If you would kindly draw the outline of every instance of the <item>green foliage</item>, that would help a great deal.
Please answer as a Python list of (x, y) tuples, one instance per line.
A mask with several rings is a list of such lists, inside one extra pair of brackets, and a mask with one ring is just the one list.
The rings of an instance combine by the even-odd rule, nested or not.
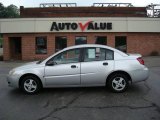
[(1, 3), (0, 4), (0, 18), (16, 18), (20, 16), (18, 7), (12, 4), (6, 7)]

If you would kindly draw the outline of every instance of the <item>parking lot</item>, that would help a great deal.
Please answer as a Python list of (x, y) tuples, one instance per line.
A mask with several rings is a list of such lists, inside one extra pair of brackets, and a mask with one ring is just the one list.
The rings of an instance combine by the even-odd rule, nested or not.
[(82, 88), (59, 88), (45, 89), (36, 95), (26, 95), (22, 92), (17, 89), (8, 87), (6, 80), (6, 76), (9, 70), (14, 67), (23, 64), (23, 62), (0, 62), (0, 120), (118, 120), (116, 119), (123, 120), (160, 120), (160, 57), (146, 57), (145, 60), (146, 65), (150, 68), (150, 75), (149, 79), (144, 82), (137, 83), (130, 86), (126, 92), (118, 94), (116, 93), (112, 93), (104, 87)]

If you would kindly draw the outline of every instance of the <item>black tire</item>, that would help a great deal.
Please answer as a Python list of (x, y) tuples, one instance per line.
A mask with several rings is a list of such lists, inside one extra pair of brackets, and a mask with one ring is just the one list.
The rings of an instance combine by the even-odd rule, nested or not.
[(33, 76), (27, 76), (23, 78), (20, 85), (21, 90), (25, 92), (27, 94), (34, 94), (39, 92), (42, 87), (42, 86), (39, 79), (37, 77)]
[(112, 92), (119, 93), (126, 91), (129, 85), (129, 84), (128, 80), (129, 81), (128, 77), (124, 74), (114, 74), (107, 80), (109, 80), (107, 85), (108, 85), (109, 88)]

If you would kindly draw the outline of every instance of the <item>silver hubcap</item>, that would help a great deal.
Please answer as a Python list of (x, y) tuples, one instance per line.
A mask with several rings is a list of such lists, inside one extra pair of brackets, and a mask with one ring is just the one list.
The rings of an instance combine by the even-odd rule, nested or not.
[(37, 83), (32, 79), (27, 79), (24, 83), (24, 89), (28, 92), (34, 92), (37, 88)]
[(112, 86), (116, 91), (120, 91), (124, 89), (126, 85), (126, 82), (124, 78), (122, 77), (118, 77), (114, 78), (114, 80), (112, 82)]

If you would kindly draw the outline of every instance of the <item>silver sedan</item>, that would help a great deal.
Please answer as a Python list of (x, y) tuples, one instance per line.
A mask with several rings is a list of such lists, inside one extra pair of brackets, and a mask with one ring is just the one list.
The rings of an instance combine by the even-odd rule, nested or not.
[(89, 44), (85, 45), (81, 45), (69, 47), (62, 50), (42, 61), (31, 62), (19, 67), (12, 69), (9, 73), (7, 79), (9, 86), (18, 87), (26, 93), (31, 94), (37, 93), (41, 88), (54, 87), (77, 87), (98, 86), (107, 86), (111, 91), (116, 92), (121, 92), (125, 91), (128, 87), (130, 83), (143, 81), (147, 79), (149, 75), (148, 68), (144, 64), (144, 62), (140, 54), (127, 54), (122, 52), (118, 50), (107, 46), (99, 45), (92, 45)]

